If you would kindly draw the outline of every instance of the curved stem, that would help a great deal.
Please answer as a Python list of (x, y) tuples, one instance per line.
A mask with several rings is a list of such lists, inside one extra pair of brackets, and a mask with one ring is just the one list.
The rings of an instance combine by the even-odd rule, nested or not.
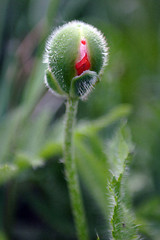
[(77, 112), (78, 100), (73, 99), (69, 98), (67, 102), (66, 109), (65, 130), (64, 145), (64, 149), (65, 167), (66, 175), (70, 197), (73, 214), (77, 232), (78, 238), (80, 240), (88, 240), (88, 234), (86, 220), (83, 207), (79, 184), (78, 177), (75, 160), (73, 154), (73, 129), (76, 113)]

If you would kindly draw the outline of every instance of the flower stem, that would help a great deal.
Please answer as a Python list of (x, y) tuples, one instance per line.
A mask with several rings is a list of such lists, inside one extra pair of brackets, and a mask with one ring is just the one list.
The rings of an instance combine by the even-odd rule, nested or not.
[(64, 149), (65, 167), (66, 175), (70, 197), (73, 214), (77, 232), (78, 238), (80, 240), (87, 240), (89, 239), (86, 221), (82, 200), (78, 178), (78, 176), (76, 166), (75, 159), (73, 155), (73, 130), (76, 113), (77, 112), (78, 100), (70, 98), (69, 98), (67, 102), (66, 109), (65, 130), (64, 145)]

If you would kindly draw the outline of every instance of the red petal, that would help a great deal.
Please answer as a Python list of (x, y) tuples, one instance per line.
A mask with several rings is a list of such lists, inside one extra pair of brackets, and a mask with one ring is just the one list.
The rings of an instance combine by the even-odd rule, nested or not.
[(79, 51), (79, 60), (80, 61), (76, 62), (75, 66), (77, 73), (77, 75), (79, 75), (83, 73), (84, 71), (89, 70), (91, 65), (88, 57), (87, 52), (86, 40), (84, 39), (82, 40), (81, 41)]
[(86, 41), (85, 40), (81, 40), (81, 43), (84, 45), (86, 45)]
[(84, 57), (80, 61), (76, 63), (75, 67), (77, 71), (77, 75), (79, 75), (83, 73), (85, 71), (90, 69), (90, 65), (91, 65), (88, 59), (87, 52)]

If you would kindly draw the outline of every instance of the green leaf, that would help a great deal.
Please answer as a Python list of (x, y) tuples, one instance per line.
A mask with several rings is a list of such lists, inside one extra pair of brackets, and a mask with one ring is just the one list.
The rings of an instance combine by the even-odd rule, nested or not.
[(22, 171), (25, 170), (30, 167), (33, 167), (34, 169), (38, 167), (42, 167), (44, 164), (44, 159), (39, 158), (36, 156), (30, 154), (32, 153), (28, 153), (28, 154), (24, 152), (17, 152), (15, 156), (14, 162), (15, 164), (18, 168), (18, 169)]
[(16, 165), (12, 164), (6, 164), (4, 165), (0, 165), (0, 184), (1, 184), (7, 181), (11, 178), (17, 175), (18, 173), (18, 169)]
[(54, 141), (50, 142), (46, 144), (45, 145), (40, 152), (40, 155), (42, 158), (46, 158), (47, 159), (54, 156), (58, 155), (62, 155), (62, 144), (57, 142), (52, 142)]
[[(94, 197), (98, 204), (103, 214), (107, 211), (106, 200), (106, 190), (105, 192), (106, 187), (107, 175), (106, 177), (107, 170), (107, 166), (103, 159), (98, 153), (96, 154), (95, 155), (91, 148), (90, 150), (89, 148), (85, 141), (82, 141), (82, 139), (76, 139), (76, 143), (75, 141), (76, 147), (76, 158), (79, 171), (80, 171), (81, 177), (91, 194)], [(99, 152), (103, 152), (103, 148), (101, 148)], [(87, 141), (90, 142), (90, 138), (87, 138)]]
[(1, 231), (0, 234), (0, 240), (7, 240), (8, 239), (5, 234), (5, 233)]
[(11, 152), (16, 140), (18, 128), (21, 121), (24, 115), (24, 111), (22, 109), (18, 109), (16, 110), (10, 114), (8, 114), (6, 118), (1, 122), (0, 129), (0, 163), (5, 162), (11, 158)]
[(25, 124), (25, 129), (24, 127), (21, 131), (22, 133), (19, 140), (19, 144), (17, 150), (18, 152), (18, 150), (31, 153), (33, 155), (38, 155), (47, 139), (47, 132), (49, 123), (51, 120), (52, 115), (51, 111), (47, 110), (43, 110), (42, 112), (35, 117), (31, 119), (28, 120)]
[[(111, 169), (112, 172), (114, 176), (118, 177), (117, 178), (124, 172), (125, 166), (125, 162), (131, 150), (131, 144), (128, 143), (130, 142), (126, 142), (125, 137), (125, 133), (127, 130), (126, 128), (122, 127), (116, 132), (116, 133), (113, 139), (107, 143), (107, 154)], [(130, 139), (127, 140), (130, 141)]]
[(37, 62), (36, 60), (35, 63), (33, 70), (29, 79), (27, 82), (23, 96), (23, 100), (22, 104), (24, 109), (25, 109), (26, 115), (32, 110), (35, 105), (37, 101), (40, 97), (41, 95), (44, 91), (44, 75), (45, 67), (43, 63), (42, 65), (42, 60), (41, 58), (37, 58)]
[(104, 128), (105, 128), (117, 121), (128, 116), (131, 112), (131, 108), (130, 105), (126, 104), (121, 104), (123, 105), (120, 105), (111, 110), (110, 112), (103, 116), (98, 118), (98, 119), (91, 121), (87, 122), (87, 121), (80, 123), (79, 124), (76, 131), (75, 130), (76, 134), (84, 134), (86, 135), (90, 133), (96, 133)]
[(128, 194), (126, 186), (127, 186), (127, 172), (129, 164), (129, 155), (132, 150), (132, 146), (129, 135), (128, 129), (123, 125), (118, 130), (112, 139), (107, 145), (107, 156), (111, 166), (112, 176), (108, 183), (108, 197), (110, 204), (110, 227), (111, 235), (113, 240), (136, 240), (140, 239), (137, 233), (137, 227), (135, 223), (135, 219), (132, 212), (130, 210), (130, 206)]

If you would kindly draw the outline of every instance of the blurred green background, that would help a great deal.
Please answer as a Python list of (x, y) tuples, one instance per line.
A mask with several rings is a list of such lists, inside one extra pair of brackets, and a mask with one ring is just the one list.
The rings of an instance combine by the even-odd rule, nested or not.
[[(92, 121), (104, 116), (116, 108), (116, 114), (120, 116), (118, 105), (124, 113), (126, 107), (131, 106), (131, 112), (127, 119), (135, 146), (129, 180), (129, 187), (132, 199), (132, 203), (137, 222), (140, 226), (140, 235), (147, 240), (160, 240), (160, 234), (160, 85), (160, 0), (97, 0), (0, 0), (0, 7), (0, 185), (0, 240), (49, 240), (76, 239), (65, 179), (62, 156), (62, 127), (65, 108), (64, 99), (53, 96), (48, 92), (43, 83), (45, 67), (43, 61), (45, 42), (48, 36), (55, 27), (75, 19), (83, 21), (93, 25), (102, 31), (107, 39), (109, 48), (109, 61), (102, 80), (97, 86), (86, 102), (80, 102), (78, 111), (77, 122), (82, 122), (82, 128), (76, 130), (76, 138), (77, 158), (80, 174), (83, 193), (92, 239), (96, 239), (96, 231), (102, 239), (108, 239), (103, 203), (107, 178), (102, 166), (97, 160), (98, 158), (104, 161), (105, 143), (112, 135), (116, 127), (121, 121), (121, 116), (114, 119), (104, 129), (100, 134), (95, 135), (91, 133), (87, 136), (85, 131), (86, 121)], [(92, 155), (96, 157), (97, 163), (93, 162)], [(126, 118), (126, 113), (122, 117)]]

